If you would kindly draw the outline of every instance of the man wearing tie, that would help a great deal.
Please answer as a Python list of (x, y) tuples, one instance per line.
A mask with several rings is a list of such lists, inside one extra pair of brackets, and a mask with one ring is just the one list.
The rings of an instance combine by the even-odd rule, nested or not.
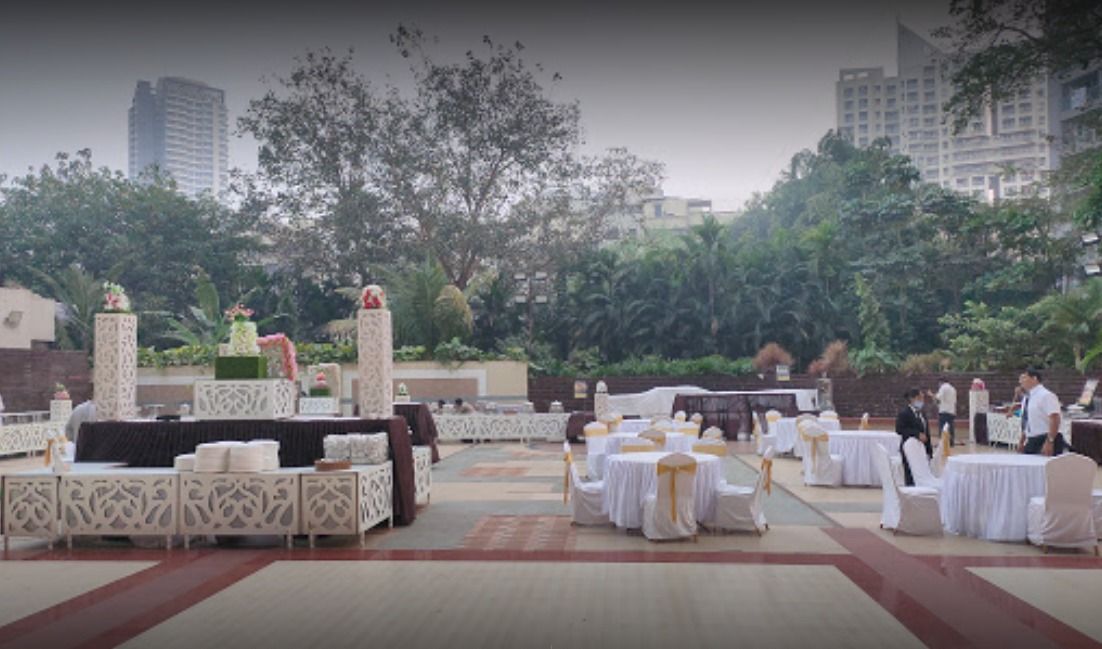
[(925, 404), (922, 398), (922, 393), (916, 387), (906, 391), (904, 395), (908, 405), (897, 415), (895, 430), (901, 436), (900, 453), (903, 463), (906, 486), (914, 486), (914, 480), (906, 456), (902, 450), (902, 446), (910, 437), (915, 437), (924, 445), (927, 457), (932, 457), (932, 446), (928, 430), (928, 423), (923, 410)]
[(1024, 394), (1021, 412), (1022, 433), (1018, 448), (1021, 453), (1054, 456), (1063, 453), (1067, 448), (1064, 438), (1059, 432), (1061, 417), (1061, 407), (1056, 395), (1043, 386), (1041, 373), (1036, 369), (1028, 368), (1019, 376), (1019, 384)]

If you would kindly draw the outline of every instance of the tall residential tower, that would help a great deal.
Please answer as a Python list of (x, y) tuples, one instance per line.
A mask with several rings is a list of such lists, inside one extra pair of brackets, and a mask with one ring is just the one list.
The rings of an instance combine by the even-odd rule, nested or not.
[(155, 165), (172, 177), (182, 192), (192, 197), (208, 191), (216, 197), (227, 187), (228, 159), (228, 128), (224, 92), (203, 83), (175, 77), (165, 77), (158, 80), (155, 87), (146, 81), (138, 81), (129, 113), (129, 175), (134, 180), (149, 167)]

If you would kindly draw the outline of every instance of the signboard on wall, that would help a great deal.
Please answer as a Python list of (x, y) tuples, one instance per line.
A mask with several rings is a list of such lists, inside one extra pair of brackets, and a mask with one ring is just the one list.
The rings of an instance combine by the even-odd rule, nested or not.
[(574, 399), (585, 399), (587, 395), (588, 385), (586, 381), (580, 380), (576, 380), (574, 383)]
[(776, 365), (776, 381), (790, 381), (790, 367), (787, 365)]

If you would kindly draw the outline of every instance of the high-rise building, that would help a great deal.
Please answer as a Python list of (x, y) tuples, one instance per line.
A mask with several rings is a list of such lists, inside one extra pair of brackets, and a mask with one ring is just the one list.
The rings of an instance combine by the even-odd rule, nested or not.
[(138, 81), (129, 113), (129, 175), (134, 180), (150, 166), (155, 165), (172, 177), (182, 192), (193, 197), (207, 191), (217, 197), (226, 187), (228, 178), (228, 128), (224, 92), (203, 83), (175, 77), (165, 77), (158, 80), (154, 88), (148, 81)]
[(962, 132), (953, 134), (950, 116), (941, 108), (953, 93), (946, 54), (907, 27), (898, 25), (897, 76), (887, 77), (881, 67), (842, 69), (836, 87), (837, 131), (858, 146), (867, 146), (879, 137), (889, 138), (892, 150), (910, 156), (925, 182), (933, 183), (989, 201), (1020, 196), (1035, 191), (1044, 172), (1057, 168), (1059, 148), (1055, 141), (1049, 79), (1037, 79), (1013, 98), (989, 107), (985, 114), (971, 121)]

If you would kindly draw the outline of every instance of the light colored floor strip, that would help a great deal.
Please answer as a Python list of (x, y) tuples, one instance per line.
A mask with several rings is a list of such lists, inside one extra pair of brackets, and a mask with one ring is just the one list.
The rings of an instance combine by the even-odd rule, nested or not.
[(1059, 620), (1102, 643), (1102, 618), (1099, 614), (1102, 600), (1102, 571), (1095, 570), (1022, 568), (969, 568), (970, 571)]
[(117, 562), (99, 561), (13, 561), (0, 563), (0, 626), (7, 624), (137, 572), (151, 566), (155, 562), (121, 561)]
[(190, 649), (201, 646), (328, 647), (395, 646), (414, 647), (729, 647), (735, 644), (757, 647), (839, 646), (900, 649), (923, 646), (902, 625), (832, 566), (715, 566), (659, 564), (519, 564), (470, 562), (368, 563), (286, 561), (276, 563), (122, 646)]

